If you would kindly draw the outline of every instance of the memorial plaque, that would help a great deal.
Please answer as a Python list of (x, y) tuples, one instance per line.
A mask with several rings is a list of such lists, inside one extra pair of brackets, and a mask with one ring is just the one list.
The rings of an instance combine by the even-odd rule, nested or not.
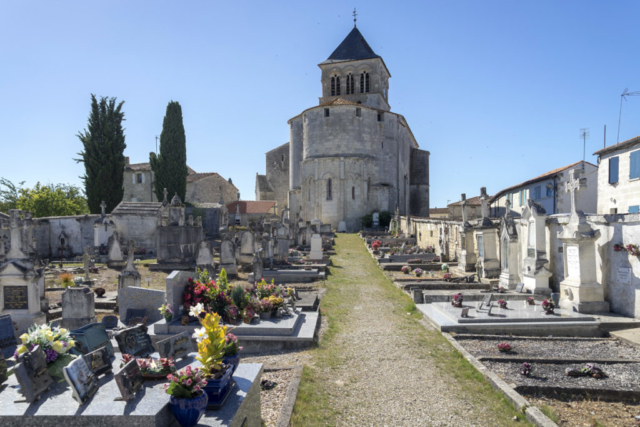
[(489, 295), (485, 296), (485, 297), (482, 302), (482, 306), (488, 307), (490, 306), (493, 295), (493, 294), (490, 293)]
[(25, 396), (25, 400), (29, 403), (39, 399), (42, 394), (49, 389), (54, 382), (47, 369), (46, 358), (42, 349), (39, 345), (34, 347), (32, 351), (19, 355), (14, 370), (17, 380), (20, 385), (22, 394)]
[(130, 361), (115, 375), (115, 379), (122, 396), (122, 400), (128, 401), (133, 400), (135, 396), (135, 393), (141, 389), (143, 382), (143, 378), (142, 376), (136, 360), (135, 359)]
[(94, 375), (98, 376), (104, 374), (112, 372), (113, 369), (112, 364), (112, 359), (109, 355), (106, 347), (102, 347), (83, 356), (85, 360), (87, 365)]
[(461, 317), (465, 318), (468, 317), (468, 313), (469, 309), (470, 308), (466, 307), (462, 309), (461, 313)]
[(521, 293), (522, 292), (524, 287), (524, 283), (518, 283), (515, 290), (517, 293)]
[(617, 269), (617, 282), (621, 284), (631, 284), (631, 268), (627, 268), (619, 267)]
[(529, 248), (527, 252), (527, 256), (530, 258), (536, 258), (536, 249), (534, 248)]
[(17, 347), (17, 341), (15, 335), (15, 329), (10, 315), (6, 314), (4, 315), (0, 315), (0, 354), (4, 355), (4, 358), (12, 357)]
[(159, 353), (162, 358), (172, 358), (177, 359), (186, 357), (190, 352), (194, 351), (191, 339), (189, 333), (185, 331), (181, 333), (161, 341), (156, 342)]
[(109, 357), (114, 356), (114, 350), (104, 325), (100, 323), (92, 323), (76, 330), (70, 331), (70, 333), (76, 342), (76, 347), (81, 353), (86, 354), (94, 351), (102, 347), (106, 347)]
[(4, 286), (4, 309), (19, 310), (28, 310), (28, 286)]
[(0, 384), (7, 380), (7, 366), (6, 361), (4, 357), (0, 351)]
[(105, 327), (107, 329), (113, 329), (117, 327), (118, 325), (118, 317), (113, 315), (107, 315), (102, 318), (102, 323)]
[(137, 326), (118, 331), (113, 334), (118, 344), (119, 349), (122, 354), (128, 354), (137, 357), (149, 357), (150, 354), (154, 352), (150, 337), (147, 333), (147, 327), (143, 325), (139, 325)]
[(80, 357), (75, 359), (63, 368), (63, 374), (73, 393), (73, 397), (78, 403), (83, 404), (87, 402), (98, 390), (98, 383), (96, 377), (87, 364), (84, 357)]
[(567, 277), (578, 278), (580, 277), (580, 270), (579, 251), (577, 246), (571, 245), (572, 246), (567, 246), (566, 253)]

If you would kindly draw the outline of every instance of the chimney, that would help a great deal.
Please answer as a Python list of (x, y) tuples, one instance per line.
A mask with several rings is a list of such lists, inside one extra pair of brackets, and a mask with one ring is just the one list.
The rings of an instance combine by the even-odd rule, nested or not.
[(125, 156), (125, 166), (129, 166), (130, 162), (129, 156)]

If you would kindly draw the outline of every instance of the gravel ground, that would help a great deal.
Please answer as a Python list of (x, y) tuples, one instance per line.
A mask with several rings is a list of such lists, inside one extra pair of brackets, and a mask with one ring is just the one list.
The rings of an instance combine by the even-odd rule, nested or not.
[(519, 374), (521, 363), (505, 362), (495, 362), (483, 361), (482, 363), (509, 383), (514, 383), (515, 385), (572, 387), (593, 389), (640, 390), (640, 364), (633, 363), (621, 364), (597, 364), (609, 377), (600, 379), (588, 377), (571, 377), (564, 375), (565, 368), (572, 367), (579, 368), (584, 365), (576, 364), (542, 364), (538, 363), (532, 364), (533, 369), (531, 377), (526, 377)]
[(636, 427), (640, 424), (633, 418), (640, 413), (640, 403), (610, 402), (584, 399), (571, 397), (567, 399), (559, 399), (544, 397), (539, 397), (533, 398), (528, 396), (527, 399), (533, 404), (540, 408), (548, 407), (552, 409), (557, 417), (557, 424), (561, 427), (570, 427), (597, 426), (596, 422), (608, 427)]
[[(506, 337), (493, 339), (460, 339), (456, 340), (475, 357), (486, 356), (502, 356), (511, 355), (520, 357), (524, 356), (535, 357), (612, 359), (640, 359), (640, 349), (622, 342), (614, 338), (599, 340), (564, 340), (560, 339), (546, 340), (531, 340), (511, 339)], [(501, 353), (496, 346), (503, 341), (510, 344), (513, 350), (507, 354)]]
[(294, 372), (294, 369), (283, 370), (268, 372), (264, 372), (262, 376), (262, 380), (268, 380), (277, 383), (276, 387), (270, 390), (261, 390), (260, 396), (261, 402), (261, 414), (262, 420), (265, 426), (275, 426), (277, 422), (290, 382)]
[[(442, 279), (444, 274), (442, 271), (433, 271), (433, 276), (431, 276), (431, 271), (427, 271), (423, 273), (423, 274), (420, 278), (416, 277), (413, 273), (405, 274), (400, 271), (384, 271), (384, 274), (391, 278), (393, 280), (399, 279), (420, 281), (422, 279)], [(454, 278), (458, 276), (457, 274), (454, 274)]]

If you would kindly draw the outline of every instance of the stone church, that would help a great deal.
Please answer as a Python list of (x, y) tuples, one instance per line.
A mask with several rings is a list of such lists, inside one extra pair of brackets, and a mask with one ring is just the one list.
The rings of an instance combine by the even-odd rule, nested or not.
[(322, 92), (318, 105), (305, 110), (288, 121), (290, 129), (289, 142), (266, 153), (266, 175), (256, 175), (256, 200), (275, 200), (279, 210), (289, 206), (291, 218), (295, 219), (297, 214), (306, 221), (318, 219), (337, 229), (343, 220), (348, 230), (358, 230), (361, 226), (360, 217), (375, 210), (392, 212), (398, 209), (401, 214), (427, 217), (429, 213), (429, 151), (421, 150), (406, 120), (402, 115), (391, 112), (389, 101), (389, 83), (390, 73), (383, 59), (373, 51), (356, 26), (352, 30), (326, 61), (320, 63)]

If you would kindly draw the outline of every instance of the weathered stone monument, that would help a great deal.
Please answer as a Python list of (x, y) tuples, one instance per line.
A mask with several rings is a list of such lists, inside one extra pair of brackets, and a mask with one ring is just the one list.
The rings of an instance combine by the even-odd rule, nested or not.
[(289, 243), (288, 232), (285, 226), (281, 225), (278, 225), (276, 230), (277, 246), (277, 254), (278, 254), (277, 258), (280, 260), (285, 261), (288, 259)]
[(194, 225), (191, 220), (188, 224), (185, 220), (185, 207), (177, 194), (171, 199), (171, 204), (160, 210), (168, 211), (168, 221), (166, 225), (162, 220), (156, 228), (156, 243), (157, 263), (149, 266), (149, 270), (190, 270), (194, 268), (196, 264), (195, 256), (197, 246), (202, 239), (203, 231), (202, 227)]
[(0, 264), (0, 314), (9, 314), (18, 326), (21, 333), (34, 324), (43, 324), (46, 320), (45, 314), (41, 312), (39, 284), (43, 271), (35, 269), (31, 258), (22, 251), (22, 239), (20, 227), (22, 223), (21, 217), (22, 211), (18, 210), (9, 210), (9, 224), (11, 240), (11, 246), (9, 251), (5, 256), (5, 261)]
[(131, 239), (128, 246), (127, 261), (126, 266), (124, 270), (118, 277), (118, 289), (121, 289), (133, 286), (134, 287), (141, 287), (141, 276), (137, 269), (135, 265), (134, 259), (135, 253), (135, 242)]
[(93, 225), (94, 231), (94, 250), (97, 255), (105, 255), (105, 252), (108, 251), (109, 240), (111, 236), (116, 230), (116, 226), (113, 220), (109, 219), (106, 215), (106, 204), (103, 200), (100, 205), (101, 209), (101, 217), (95, 221)]
[(552, 275), (549, 269), (549, 262), (546, 250), (546, 211), (541, 205), (536, 203), (532, 200), (528, 198), (527, 203), (522, 215), (522, 218), (526, 226), (527, 234), (527, 251), (523, 263), (523, 275), (524, 289), (535, 294), (539, 294), (550, 296), (551, 292), (549, 285), (549, 279)]
[(213, 273), (214, 270), (213, 265), (213, 249), (211, 244), (207, 240), (202, 240), (199, 244), (197, 248), (196, 255), (196, 267), (202, 271), (206, 269), (209, 273)]
[(125, 263), (121, 246), (119, 233), (115, 229), (112, 234), (108, 240), (108, 257), (107, 264), (109, 268), (116, 268), (118, 269), (124, 267)]
[(221, 268), (225, 269), (227, 275), (232, 276), (237, 275), (236, 254), (236, 245), (231, 239), (225, 238), (221, 243), (220, 252)]
[(252, 266), (254, 281), (258, 282), (259, 281), (263, 278), (264, 274), (264, 272), (263, 261), (259, 258), (257, 252), (254, 256), (254, 258)]
[(89, 275), (91, 266), (91, 247), (88, 246), (84, 248), (83, 255), (84, 280), (85, 284), (93, 284)]
[(561, 308), (584, 313), (609, 312), (609, 303), (604, 300), (604, 292), (602, 284), (597, 282), (596, 270), (597, 266), (595, 242), (600, 235), (600, 231), (592, 228), (587, 222), (584, 212), (578, 209), (579, 192), (586, 187), (587, 178), (581, 177), (580, 170), (574, 169), (569, 171), (569, 180), (565, 185), (565, 191), (571, 194), (571, 213), (568, 223), (558, 235), (558, 239), (563, 243), (563, 257), (565, 277), (560, 283), (560, 299), (559, 304)]
[(323, 261), (322, 242), (322, 237), (318, 234), (314, 234), (311, 238), (311, 245), (309, 257), (309, 260), (316, 261)]
[(247, 266), (251, 265), (255, 251), (255, 236), (253, 232), (248, 230), (243, 232), (240, 237), (240, 246), (239, 263), (243, 266)]
[(474, 243), (474, 232), (473, 227), (468, 223), (468, 218), (466, 194), (461, 194), (462, 202), (462, 225), (459, 229), (461, 241), (461, 253), (459, 259), (458, 269), (462, 272), (470, 272), (475, 270), (476, 258)]
[(518, 241), (518, 234), (516, 228), (515, 222), (510, 210), (510, 202), (508, 199), (505, 204), (506, 206), (506, 211), (504, 216), (501, 220), (500, 231), (500, 252), (501, 271), (499, 285), (506, 289), (515, 289), (519, 280), (518, 271), (518, 256), (519, 252)]
[(68, 329), (78, 329), (90, 323), (96, 323), (94, 294), (88, 287), (68, 287), (62, 295), (62, 316), (61, 327)]
[(476, 237), (478, 248), (478, 257), (482, 266), (482, 278), (497, 278), (500, 274), (500, 263), (497, 252), (497, 230), (491, 221), (489, 217), (488, 200), (488, 196), (486, 192), (486, 187), (481, 187), (481, 197), (480, 195), (481, 205), (482, 219), (480, 223), (476, 228)]

